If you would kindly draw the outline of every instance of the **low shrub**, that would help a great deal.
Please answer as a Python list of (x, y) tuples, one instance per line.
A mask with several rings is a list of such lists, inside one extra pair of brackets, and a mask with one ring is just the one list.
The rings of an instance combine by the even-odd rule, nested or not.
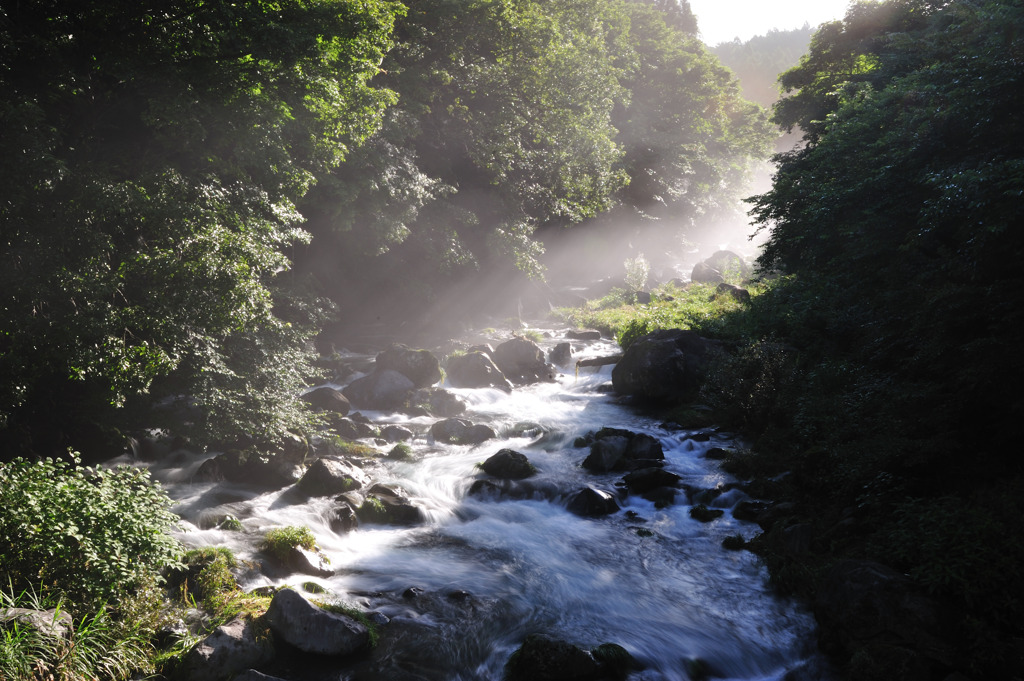
[(387, 454), (387, 458), (402, 461), (410, 461), (414, 460), (411, 446), (405, 443), (397, 443)]
[(641, 291), (646, 286), (650, 270), (650, 264), (641, 252), (634, 258), (629, 258), (624, 261), (624, 267), (626, 272), (625, 281), (628, 289), (634, 293)]
[(0, 465), (0, 509), (0, 584), (9, 584), (14, 593), (37, 588), (41, 597), (49, 601), (64, 599), (72, 609), (95, 610), (104, 604), (128, 600), (136, 590), (158, 580), (160, 569), (180, 564), (183, 548), (169, 533), (178, 528), (179, 518), (170, 511), (171, 501), (157, 483), (151, 481), (147, 471), (125, 466), (110, 469), (81, 467), (77, 458), (73, 463), (50, 459), (32, 462), (21, 458)]

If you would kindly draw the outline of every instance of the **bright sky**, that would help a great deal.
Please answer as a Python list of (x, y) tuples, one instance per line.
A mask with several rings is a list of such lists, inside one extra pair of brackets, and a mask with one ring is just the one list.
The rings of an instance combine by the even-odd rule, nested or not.
[(701, 37), (706, 44), (712, 46), (738, 38), (745, 41), (756, 35), (762, 35), (774, 28), (785, 30), (800, 28), (806, 22), (815, 27), (823, 22), (843, 18), (850, 0), (689, 0), (690, 7), (697, 17)]

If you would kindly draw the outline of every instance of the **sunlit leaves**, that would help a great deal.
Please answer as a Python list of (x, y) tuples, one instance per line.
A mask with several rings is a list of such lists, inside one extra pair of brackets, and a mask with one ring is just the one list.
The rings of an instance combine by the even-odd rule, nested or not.
[[(291, 370), (262, 374), (233, 355), (250, 349), (239, 338), (278, 350), (301, 368), (303, 343), (312, 328), (282, 324), (275, 314), (287, 293), (275, 283), (290, 266), (285, 251), (308, 240), (295, 204), (319, 174), (336, 165), (380, 125), (384, 110), (396, 96), (371, 84), (388, 49), (393, 23), (402, 6), (384, 1), (289, 0), (273, 3), (188, 2), (153, 3), (106, 0), (57, 10), (35, 2), (8, 7), (0, 29), (0, 81), (5, 93), (0, 119), (11, 133), (0, 140), (0, 178), (5, 186), (0, 247), (0, 366), (6, 379), (0, 391), (0, 415), (20, 418), (18, 438), (62, 415), (53, 406), (71, 402), (77, 419), (97, 419), (103, 403), (120, 406), (173, 374), (175, 389), (209, 395), (212, 376), (232, 380), (230, 393), (261, 392), (260, 413), (234, 425), (249, 430), (254, 419), (272, 425), (254, 430), (270, 435), (300, 422), (287, 404), (298, 384)], [(282, 421), (272, 414), (276, 404), (292, 416)]]
[(105, 601), (117, 602), (125, 599), (136, 589), (157, 580), (160, 569), (176, 564), (183, 553), (179, 543), (168, 534), (178, 528), (179, 518), (170, 511), (171, 502), (158, 485), (150, 481), (148, 473), (136, 468), (92, 469), (50, 459), (33, 462), (18, 458), (9, 463), (0, 463), (0, 504), (6, 510), (0, 519), (0, 577), (17, 592), (23, 589), (41, 589), (47, 599), (65, 598), (78, 607)]
[(615, 139), (625, 150), (623, 166), (630, 180), (620, 196), (621, 201), (655, 217), (669, 217), (686, 225), (713, 214), (719, 206), (731, 204), (744, 189), (751, 161), (767, 154), (767, 145), (772, 136), (763, 110), (742, 100), (732, 77), (696, 39), (667, 25), (664, 16), (642, 3), (625, 5), (629, 18), (629, 30), (625, 42), (625, 71), (622, 80), (629, 96), (614, 118), (618, 133)]
[(692, 16), (685, 5), (602, 1), (427, 0), (413, 4), (399, 26), (400, 45), (384, 60), (385, 80), (401, 97), (380, 134), (313, 192), (302, 208), (318, 238), (338, 243), (338, 266), (345, 269), (353, 254), (380, 254), (406, 240), (408, 258), (439, 255), (438, 270), (484, 262), (537, 274), (539, 249), (529, 236), (536, 227), (576, 225), (624, 203), (651, 212), (653, 204), (691, 220), (730, 202), (743, 185), (750, 157), (761, 155), (771, 135), (761, 110), (741, 101), (729, 75), (693, 36)]

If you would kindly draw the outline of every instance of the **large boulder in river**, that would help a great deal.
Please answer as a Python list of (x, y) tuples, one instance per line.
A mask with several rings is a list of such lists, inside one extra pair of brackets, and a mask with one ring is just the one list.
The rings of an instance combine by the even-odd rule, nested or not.
[(548, 359), (551, 364), (562, 367), (569, 366), (572, 360), (572, 350), (570, 342), (560, 342), (548, 352)]
[(481, 464), (481, 468), (488, 474), (499, 479), (518, 480), (527, 478), (536, 474), (536, 468), (524, 454), (506, 448), (501, 450), (487, 459)]
[(522, 645), (507, 662), (505, 669), (505, 678), (509, 681), (586, 681), (600, 678), (603, 674), (602, 667), (591, 653), (567, 642), (542, 635), (534, 634), (527, 637)]
[[(350, 418), (346, 417), (333, 419), (329, 422), (329, 429), (340, 437), (346, 440), (354, 440), (362, 438), (370, 438), (379, 436), (379, 431), (371, 423), (362, 420), (361, 415), (357, 411), (355, 414), (357, 418)], [(329, 452), (333, 451), (329, 444), (320, 447), (317, 453), (322, 455), (325, 450)], [(327, 443), (332, 442), (327, 439)]]
[(588, 517), (596, 517), (616, 513), (620, 508), (614, 496), (607, 491), (588, 486), (572, 495), (567, 504), (567, 510), (577, 515)]
[(393, 424), (382, 427), (380, 431), (380, 437), (390, 443), (394, 443), (407, 441), (413, 439), (414, 434), (411, 430), (398, 425)]
[(370, 635), (366, 626), (352, 618), (345, 615), (326, 611), (310, 603), (294, 590), (286, 588), (276, 592), (266, 614), (266, 621), (275, 636), (304, 653), (329, 656), (347, 656), (365, 649), (370, 644)]
[(704, 260), (704, 263), (716, 270), (724, 275), (725, 279), (747, 279), (751, 273), (751, 268), (741, 256), (731, 251), (725, 250), (719, 250)]
[(705, 262), (701, 261), (696, 264), (692, 270), (690, 277), (692, 282), (697, 283), (723, 283), (725, 280), (721, 272), (713, 268)]
[(315, 409), (319, 411), (336, 412), (343, 416), (348, 414), (351, 408), (350, 402), (342, 392), (328, 386), (322, 386), (302, 395), (302, 399), (308, 403)]
[(266, 489), (277, 489), (297, 482), (304, 473), (303, 464), (308, 452), (308, 444), (302, 438), (289, 438), (285, 446), (264, 449), (253, 446), (242, 448), (232, 448), (204, 462), (196, 471), (194, 480), (201, 482), (230, 482), (251, 485)]
[(692, 396), (699, 390), (710, 360), (722, 351), (722, 342), (705, 339), (692, 330), (671, 329), (656, 331), (641, 337), (632, 343), (612, 371), (613, 387), (617, 393), (636, 397), (646, 401), (677, 400)]
[(468, 494), (473, 497), (484, 499), (499, 500), (513, 499), (517, 500), (528, 499), (552, 501), (566, 494), (566, 490), (559, 486), (557, 482), (549, 480), (539, 480), (535, 478), (515, 480), (510, 479), (482, 478), (474, 481), (469, 490)]
[(622, 483), (631, 494), (644, 494), (656, 489), (664, 487), (678, 487), (682, 480), (679, 475), (660, 468), (644, 468), (625, 474)]
[(517, 336), (496, 347), (493, 356), (494, 362), (506, 378), (516, 384), (524, 385), (540, 382), (553, 382), (557, 373), (552, 365), (548, 364), (540, 347), (532, 341), (522, 337)]
[(698, 283), (720, 283), (729, 280), (741, 280), (749, 278), (752, 269), (741, 256), (730, 251), (721, 250), (714, 253), (703, 261), (696, 264), (691, 273), (691, 281)]
[(406, 492), (396, 485), (376, 484), (368, 490), (365, 499), (357, 510), (357, 517), (361, 523), (395, 525), (406, 526), (415, 525), (423, 521), (424, 517), (422, 511), (411, 502)]
[(265, 636), (258, 636), (255, 625), (242, 618), (237, 618), (219, 627), (186, 654), (177, 671), (176, 677), (193, 681), (225, 681), (248, 669), (266, 664), (274, 658), (274, 648)]
[(594, 329), (570, 329), (565, 332), (566, 338), (584, 341), (597, 341), (601, 339), (601, 331)]
[(447, 378), (451, 386), (458, 388), (479, 388), (494, 387), (508, 392), (512, 391), (512, 385), (488, 355), (478, 350), (461, 355), (453, 355), (448, 358), (446, 365)]
[(401, 344), (393, 344), (376, 356), (376, 371), (391, 370), (399, 372), (411, 380), (416, 388), (425, 388), (433, 385), (440, 381), (442, 377), (439, 360), (430, 351), (419, 349), (411, 349)]
[(343, 393), (350, 401), (361, 408), (379, 410), (398, 410), (406, 404), (416, 387), (412, 380), (401, 373), (391, 369), (384, 369), (355, 380), (343, 389)]
[(455, 417), (465, 412), (467, 407), (465, 402), (452, 392), (438, 388), (419, 389), (412, 398), (414, 404), (424, 406), (430, 415), (444, 417)]
[(311, 497), (334, 495), (361, 488), (369, 483), (369, 476), (361, 469), (347, 461), (338, 459), (320, 458), (313, 462), (297, 485), (298, 490)]
[(488, 426), (481, 424), (474, 424), (465, 419), (457, 418), (450, 418), (434, 423), (430, 430), (430, 435), (434, 440), (448, 444), (467, 445), (475, 445), (496, 437), (495, 431)]
[(603, 428), (590, 438), (590, 454), (583, 462), (583, 467), (592, 472), (599, 473), (614, 471), (627, 471), (660, 466), (664, 458), (663, 448), (659, 440), (649, 435), (616, 428)]

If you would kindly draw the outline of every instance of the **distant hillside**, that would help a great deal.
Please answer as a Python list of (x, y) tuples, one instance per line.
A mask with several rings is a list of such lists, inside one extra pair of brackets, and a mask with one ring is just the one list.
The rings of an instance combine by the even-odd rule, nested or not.
[(770, 108), (779, 96), (777, 80), (779, 74), (798, 64), (799, 60), (807, 51), (814, 28), (806, 24), (801, 28), (784, 31), (773, 29), (765, 35), (756, 36), (745, 42), (737, 40), (720, 44), (710, 49), (721, 62), (735, 73), (740, 82), (744, 98)]

